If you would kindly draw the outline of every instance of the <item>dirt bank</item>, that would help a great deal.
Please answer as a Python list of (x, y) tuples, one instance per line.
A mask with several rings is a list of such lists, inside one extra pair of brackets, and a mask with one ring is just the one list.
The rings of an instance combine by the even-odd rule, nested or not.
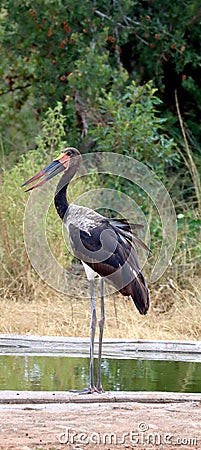
[(145, 450), (194, 449), (201, 449), (201, 394), (129, 393), (124, 393), (83, 396), (66, 393), (29, 393), (27, 398), (25, 393), (13, 393), (4, 391), (0, 397), (0, 450), (18, 450), (41, 449), (54, 450), (59, 449), (80, 450), (84, 449), (88, 450), (131, 449)]

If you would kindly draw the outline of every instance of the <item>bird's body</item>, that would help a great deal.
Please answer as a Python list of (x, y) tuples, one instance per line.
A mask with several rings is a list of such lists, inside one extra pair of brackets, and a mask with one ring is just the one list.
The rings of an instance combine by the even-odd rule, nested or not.
[[(145, 280), (141, 272), (136, 251), (132, 244), (132, 240), (143, 246), (147, 249), (145, 245), (135, 234), (131, 232), (130, 226), (125, 220), (109, 219), (87, 207), (70, 204), (69, 206), (66, 199), (66, 208), (63, 207), (61, 217), (68, 231), (71, 245), (75, 256), (83, 262), (86, 273), (88, 279), (92, 277), (92, 272), (88, 270), (86, 266), (90, 267), (94, 273), (106, 278), (124, 295), (131, 296), (141, 314), (145, 314), (148, 307), (148, 292)], [(63, 193), (60, 200), (59, 193), (55, 198), (55, 206), (57, 211), (61, 211), (60, 205), (65, 205), (62, 201)], [(122, 273), (122, 268), (125, 264), (129, 257), (129, 264), (125, 267), (126, 273)], [(116, 276), (110, 277), (115, 272)], [(122, 276), (127, 279), (122, 280)]]
[[(68, 231), (72, 248), (75, 256), (82, 261), (88, 279), (90, 283), (91, 303), (92, 316), (91, 323), (90, 366), (90, 381), (89, 392), (102, 391), (101, 378), (101, 360), (103, 329), (105, 317), (104, 310), (103, 279), (108, 280), (123, 296), (130, 296), (141, 314), (146, 314), (149, 306), (149, 297), (145, 279), (141, 271), (136, 250), (137, 245), (141, 245), (144, 249), (149, 250), (145, 244), (139, 239), (135, 233), (136, 228), (141, 228), (141, 225), (130, 224), (124, 219), (110, 219), (87, 207), (67, 203), (66, 191), (69, 183), (75, 174), (81, 161), (81, 156), (77, 149), (71, 148), (67, 148), (62, 153), (59, 159), (54, 161), (45, 169), (25, 183), (25, 185), (40, 177), (44, 176), (43, 180), (36, 184), (31, 189), (43, 183), (62, 170), (65, 171), (57, 186), (54, 199), (56, 209), (64, 224)], [(93, 373), (93, 360), (94, 340), (96, 324), (96, 313), (93, 280), (96, 275), (101, 276), (101, 312), (99, 340), (98, 381), (97, 388), (94, 388)]]

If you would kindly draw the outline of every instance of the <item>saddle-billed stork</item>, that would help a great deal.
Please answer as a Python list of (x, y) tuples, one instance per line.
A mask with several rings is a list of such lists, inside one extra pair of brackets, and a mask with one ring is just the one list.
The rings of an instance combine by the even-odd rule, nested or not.
[[(75, 148), (69, 147), (64, 149), (58, 158), (54, 160), (46, 167), (23, 184), (22, 186), (26, 186), (36, 180), (41, 178), (42, 179), (27, 190), (28, 191), (42, 185), (60, 172), (64, 172), (56, 188), (54, 201), (57, 212), (64, 223), (68, 231), (72, 248), (75, 256), (82, 261), (90, 286), (91, 307), (90, 342), (90, 376), (89, 387), (82, 392), (88, 393), (99, 392), (103, 392), (101, 381), (101, 364), (103, 332), (105, 319), (104, 302), (104, 279), (111, 283), (123, 296), (130, 296), (134, 302), (140, 314), (146, 314), (149, 307), (149, 295), (145, 279), (141, 271), (136, 250), (136, 246), (141, 245), (144, 249), (149, 251), (149, 248), (137, 236), (134, 230), (141, 227), (141, 225), (131, 224), (125, 219), (114, 219), (108, 218), (87, 207), (79, 206), (75, 204), (69, 204), (67, 200), (66, 193), (69, 183), (75, 174), (82, 160), (81, 153)], [(94, 292), (94, 279), (96, 275), (100, 275), (100, 289), (101, 315), (99, 325), (98, 377), (96, 387), (94, 384), (94, 342), (97, 319)]]

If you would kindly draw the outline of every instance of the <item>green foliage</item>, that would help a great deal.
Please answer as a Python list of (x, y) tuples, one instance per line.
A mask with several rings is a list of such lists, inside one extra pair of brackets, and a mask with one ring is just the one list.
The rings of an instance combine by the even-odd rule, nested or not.
[(75, 91), (79, 91), (84, 99), (90, 99), (91, 106), (93, 105), (95, 106), (97, 101), (99, 98), (102, 89), (107, 87), (112, 84), (113, 79), (118, 75), (117, 71), (110, 66), (109, 61), (109, 52), (104, 52), (104, 54), (100, 54), (100, 49), (98, 45), (94, 48), (90, 47), (84, 49), (80, 55), (82, 57), (75, 62), (75, 69), (68, 77), (68, 81), (71, 92)]
[[(179, 239), (177, 261), (181, 261), (181, 254), (188, 255), (189, 260), (196, 259), (199, 251), (197, 244), (199, 229), (196, 198), (192, 174), (193, 163), (189, 164), (189, 154), (200, 169), (200, 148), (201, 138), (200, 123), (201, 85), (200, 68), (201, 58), (200, 29), (200, 5), (198, 0), (188, 0), (184, 2), (124, 0), (120, 2), (110, 2), (103, 0), (81, 2), (77, 0), (25, 1), (2, 0), (0, 10), (0, 104), (1, 110), (0, 125), (2, 166), (7, 169), (3, 172), (1, 188), (1, 225), (2, 237), (1, 254), (7, 261), (9, 274), (16, 278), (20, 274), (14, 262), (17, 257), (22, 271), (25, 259), (21, 234), (25, 196), (19, 187), (21, 183), (43, 167), (65, 144), (76, 146), (85, 151), (111, 151), (133, 156), (150, 166), (169, 189), (176, 205), (179, 225)], [(135, 192), (135, 188), (118, 178), (103, 179), (103, 185), (127, 192), (137, 196), (147, 217), (151, 208), (143, 193)], [(191, 151), (188, 155), (183, 147), (183, 140), (175, 104), (175, 89), (177, 94), (185, 131)], [(157, 247), (161, 233), (159, 220), (151, 215), (154, 243)], [(57, 238), (56, 213), (52, 211), (53, 227), (54, 238)], [(76, 188), (81, 191), (86, 187), (79, 184)], [(187, 246), (192, 250), (191, 255), (186, 250)], [(91, 181), (87, 180), (87, 186), (91, 186)], [(95, 176), (92, 184), (97, 181)]]
[(40, 127), (37, 115), (33, 105), (34, 101), (31, 95), (20, 108), (16, 107), (16, 99), (14, 95), (12, 99), (11, 94), (6, 94), (2, 99), (1, 104), (0, 127), (0, 137), (2, 144), (0, 153), (1, 165), (3, 167), (11, 167), (18, 159), (20, 154), (26, 153), (28, 148), (33, 148), (35, 137)]
[[(0, 88), (2, 95), (9, 92), (15, 100), (14, 108), (22, 106), (31, 93), (34, 97), (35, 107), (39, 112), (46, 110), (47, 106), (54, 106), (58, 100), (64, 102), (66, 95), (72, 96), (72, 83), (69, 83), (69, 75), (75, 75), (78, 65), (88, 78), (88, 87), (94, 90), (93, 85), (102, 85), (102, 79), (115, 70), (121, 71), (121, 63), (129, 74), (130, 78), (142, 82), (152, 79), (158, 86), (165, 105), (160, 109), (166, 112), (174, 108), (174, 89), (179, 90), (179, 98), (182, 103), (185, 120), (193, 129), (196, 139), (200, 141), (200, 132), (197, 126), (196, 114), (200, 114), (201, 93), (200, 76), (200, 5), (198, 0), (187, 0), (185, 4), (168, 0), (161, 5), (161, 0), (147, 1), (137, 1), (109, 2), (97, 0), (95, 6), (89, 1), (81, 3), (77, 0), (68, 2), (52, 0), (47, 6), (46, 2), (17, 1), (14, 6), (12, 0), (3, 0), (0, 13), (1, 53), (1, 80)], [(109, 54), (108, 65), (100, 59)], [(90, 59), (88, 53), (92, 48), (94, 52)], [(179, 136), (178, 123), (177, 130)]]
[(66, 142), (62, 140), (65, 135), (64, 123), (65, 121), (65, 116), (61, 113), (62, 109), (62, 103), (59, 101), (54, 109), (49, 108), (45, 115), (45, 118), (41, 121), (42, 129), (42, 133), (36, 137), (35, 141), (37, 145), (39, 154), (47, 154), (49, 160), (53, 160), (53, 154), (55, 150), (60, 151), (66, 146)]
[[(19, 162), (14, 167), (9, 170), (4, 170), (1, 186), (1, 205), (0, 226), (1, 234), (0, 253), (1, 257), (0, 260), (4, 270), (1, 274), (2, 278), (2, 283), (7, 282), (7, 277), (11, 279), (18, 279), (20, 273), (24, 275), (27, 265), (27, 259), (23, 239), (23, 228), (24, 212), (27, 199), (27, 195), (21, 187), (22, 183), (39, 171), (47, 164), (50, 152), (54, 150), (52, 149), (53, 142), (60, 149), (63, 145), (62, 138), (64, 134), (64, 130), (63, 125), (64, 121), (64, 117), (61, 113), (61, 104), (59, 104), (53, 109), (49, 108), (43, 121), (42, 126), (42, 134), (35, 139), (39, 144), (38, 148), (26, 154), (21, 156)], [(49, 134), (50, 130), (49, 125), (51, 121), (57, 127), (52, 130), (51, 137)], [(28, 279), (23, 276), (23, 282), (26, 288)], [(49, 214), (54, 215), (54, 211), (52, 207)], [(52, 221), (54, 229), (55, 221)]]
[(156, 171), (157, 175), (164, 175), (165, 164), (175, 165), (179, 160), (176, 148), (174, 141), (163, 136), (162, 131), (164, 120), (156, 116), (157, 106), (161, 103), (159, 99), (156, 95), (156, 90), (151, 82), (139, 87), (134, 81), (130, 85), (125, 88), (124, 92), (113, 93), (113, 90), (108, 93), (104, 92), (99, 100), (100, 104), (101, 119), (98, 124), (91, 133), (98, 144), (98, 148), (102, 151), (108, 151), (108, 149), (128, 155), (131, 155), (147, 164)]
[(191, 209), (190, 209), (184, 213), (177, 214), (179, 239), (178, 246), (181, 252), (182, 256), (181, 263), (186, 264), (191, 264), (199, 266), (200, 261), (201, 249), (201, 220), (199, 216)]

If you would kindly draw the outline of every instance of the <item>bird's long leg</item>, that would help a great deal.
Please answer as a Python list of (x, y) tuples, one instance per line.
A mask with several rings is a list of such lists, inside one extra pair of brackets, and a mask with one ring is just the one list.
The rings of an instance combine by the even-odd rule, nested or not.
[(96, 390), (99, 392), (103, 392), (103, 390), (101, 380), (101, 366), (102, 350), (102, 346), (103, 334), (105, 319), (104, 297), (104, 282), (102, 278), (101, 277), (100, 284), (100, 289), (101, 309), (101, 315), (99, 323), (99, 342), (98, 361), (98, 374)]
[(90, 377), (89, 388), (91, 393), (93, 393), (95, 389), (94, 386), (94, 343), (96, 327), (97, 319), (96, 314), (96, 310), (94, 294), (94, 279), (90, 280), (90, 286), (91, 306), (91, 318), (90, 331), (91, 329), (90, 336)]
[(80, 394), (91, 394), (95, 392), (97, 392), (97, 388), (94, 385), (94, 343), (96, 327), (97, 319), (96, 313), (96, 309), (94, 293), (94, 279), (93, 279), (89, 281), (90, 283), (90, 288), (91, 308), (91, 313), (90, 334), (90, 374), (89, 387), (78, 391), (76, 390), (72, 390), (69, 392), (76, 392)]

